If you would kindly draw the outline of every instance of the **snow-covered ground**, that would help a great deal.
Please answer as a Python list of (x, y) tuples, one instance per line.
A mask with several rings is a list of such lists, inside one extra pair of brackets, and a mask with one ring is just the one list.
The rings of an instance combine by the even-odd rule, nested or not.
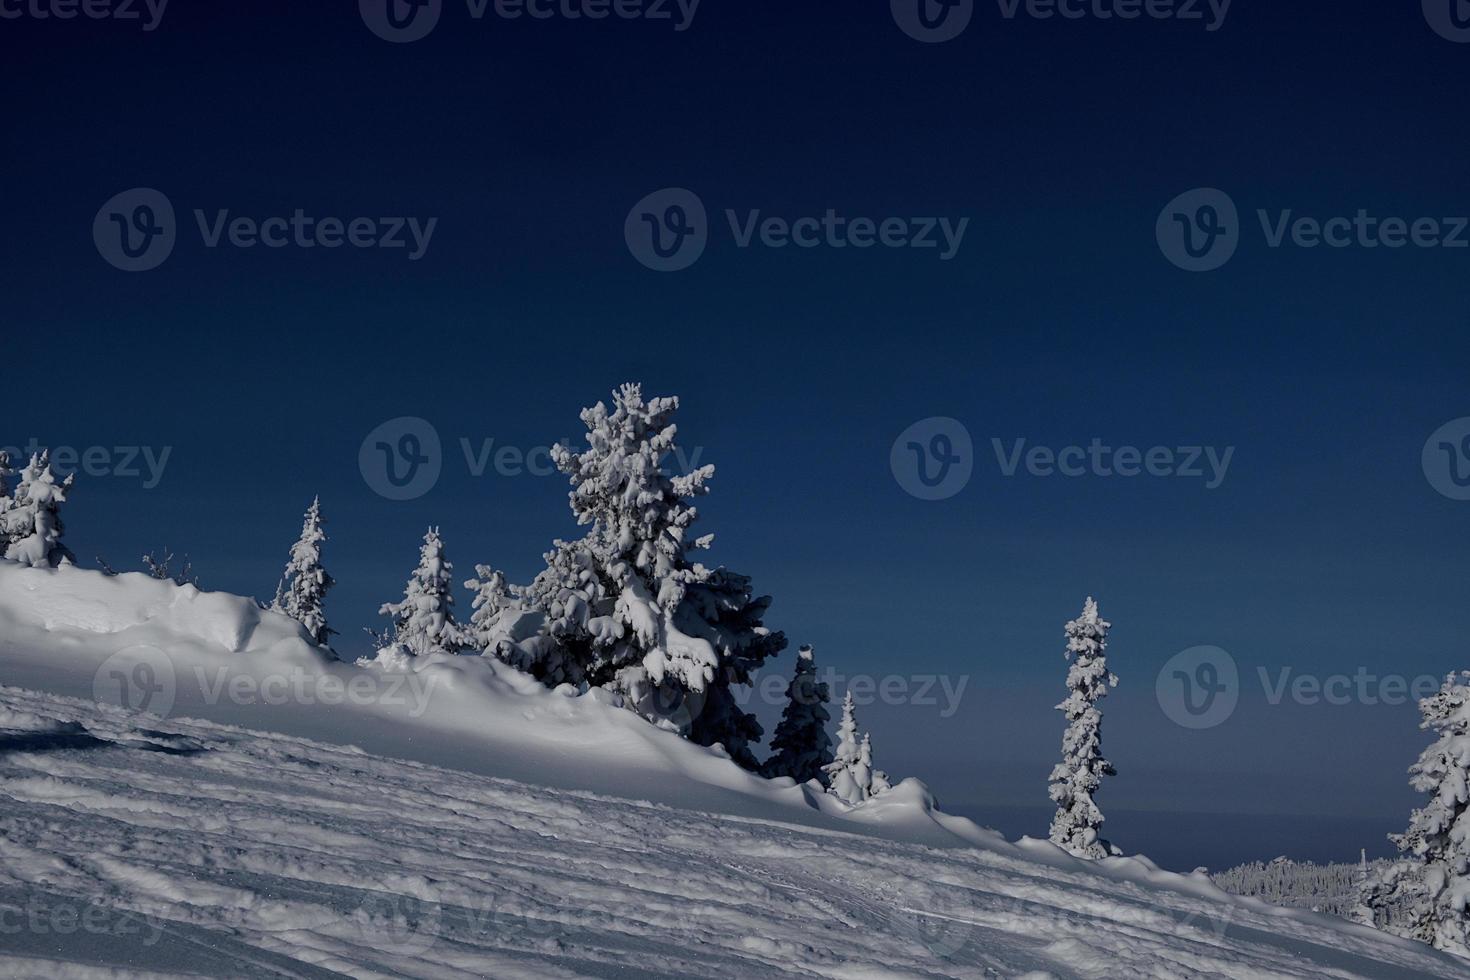
[(405, 676), (333, 662), (309, 644), (297, 625), (239, 598), (129, 575), (112, 578), (72, 568), (27, 570), (0, 561), (0, 795), (0, 977), (221, 976), (750, 978), (1061, 977), (1470, 977), (1470, 964), (1333, 919), (1224, 895), (1202, 877), (1162, 873), (1141, 857), (1079, 862), (1043, 841), (1011, 842), (937, 809), (915, 779), (856, 811), (788, 781), (771, 784), (597, 699), (548, 692), (481, 658), (443, 658)]

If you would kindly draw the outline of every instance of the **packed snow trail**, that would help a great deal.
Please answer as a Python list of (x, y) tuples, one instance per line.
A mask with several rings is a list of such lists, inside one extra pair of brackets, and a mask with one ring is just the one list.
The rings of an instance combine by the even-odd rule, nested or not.
[(1324, 917), (1224, 897), (1202, 883), (1194, 893), (1027, 857), (1023, 849), (943, 848), (549, 788), (368, 755), (357, 749), (185, 719), (160, 719), (86, 701), (0, 687), (0, 975), (49, 978), (134, 976), (520, 978), (833, 978), (837, 980), (1010, 977), (1309, 978), (1470, 978), (1470, 964)]

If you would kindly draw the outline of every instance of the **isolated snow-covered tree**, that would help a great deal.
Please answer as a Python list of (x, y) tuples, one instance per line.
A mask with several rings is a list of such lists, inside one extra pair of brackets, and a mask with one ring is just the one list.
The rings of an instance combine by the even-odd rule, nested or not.
[(640, 386), (628, 383), (614, 392), (611, 411), (602, 402), (580, 413), (587, 430), (587, 448), (580, 453), (557, 444), (552, 459), (573, 485), (569, 497), (575, 518), (589, 530), (579, 541), (558, 541), (547, 555), (547, 567), (527, 589), (526, 600), (545, 615), (544, 635), (551, 641), (539, 647), (531, 671), (546, 682), (598, 685), (622, 694), (630, 708), (702, 745), (723, 745), (733, 759), (752, 771), (759, 766), (748, 745), (761, 737), (761, 725), (738, 705), (731, 687), (750, 683), (751, 672), (785, 647), (785, 636), (763, 626), (769, 598), (755, 596), (747, 577), (694, 562), (690, 553), (709, 548), (713, 536), (691, 537), (690, 529), (699, 516), (689, 501), (706, 493), (714, 468), (708, 464), (680, 477), (665, 474), (662, 463), (675, 450), (677, 398), (643, 398)]
[(318, 496), (306, 511), (301, 535), (291, 550), (272, 608), (294, 619), (303, 625), (316, 644), (326, 646), (336, 631), (329, 628), (324, 611), (325, 596), (335, 583), (322, 564), (322, 545), (327, 540)]
[(780, 721), (775, 728), (771, 743), (773, 754), (762, 767), (762, 772), (767, 778), (790, 777), (801, 783), (816, 779), (826, 784), (825, 768), (835, 760), (827, 727), (831, 717), (826, 707), (830, 699), (828, 686), (817, 679), (813, 647), (803, 646), (798, 651), (794, 675), (787, 688), (787, 702)]
[(871, 743), (868, 736), (858, 737), (853, 696), (849, 690), (844, 699), (842, 717), (838, 731), (839, 743), (833, 761), (824, 767), (827, 778), (828, 792), (850, 805), (857, 805), (889, 789), (889, 782), (886, 774), (873, 768)]
[(452, 615), (453, 597), (452, 565), (447, 561), (438, 528), (432, 526), (424, 537), (419, 564), (407, 582), (404, 599), (396, 603), (385, 603), (379, 613), (392, 617), (392, 623), (386, 639), (401, 646), (415, 657), (438, 653), (456, 654), (466, 646), (466, 639)]
[(1119, 680), (1108, 671), (1105, 652), (1110, 623), (1100, 618), (1095, 600), (1088, 597), (1081, 617), (1066, 624), (1067, 648), (1065, 656), (1072, 661), (1067, 678), (1069, 696), (1058, 706), (1069, 722), (1062, 744), (1063, 761), (1053, 769), (1050, 779), (1050, 797), (1058, 808), (1051, 826), (1050, 840), (1078, 857), (1099, 858), (1114, 853), (1112, 846), (1099, 835), (1105, 819), (1094, 799), (1103, 777), (1117, 774), (1113, 766), (1101, 753), (1101, 713), (1097, 704)]
[(1425, 805), (1414, 811), (1405, 834), (1389, 836), (1405, 857), (1371, 879), (1365, 889), (1364, 901), (1379, 928), (1431, 944), (1438, 949), (1470, 956), (1470, 815), (1470, 685), (1470, 672), (1449, 673), (1439, 691), (1420, 701), (1421, 728), (1434, 732), (1437, 737), (1409, 770), (1412, 788), (1431, 797)]
[(6, 558), (33, 566), (53, 566), (74, 563), (73, 555), (61, 542), (64, 529), (59, 510), (74, 482), (74, 473), (59, 482), (50, 466), (48, 450), (33, 456), (22, 472), (9, 509), (5, 514)]

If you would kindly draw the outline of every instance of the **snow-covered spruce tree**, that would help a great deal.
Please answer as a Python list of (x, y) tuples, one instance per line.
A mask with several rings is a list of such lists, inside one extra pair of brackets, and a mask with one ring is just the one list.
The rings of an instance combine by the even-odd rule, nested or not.
[(825, 767), (834, 761), (832, 746), (826, 727), (831, 717), (826, 707), (830, 699), (828, 686), (817, 679), (813, 647), (804, 646), (798, 651), (794, 675), (787, 688), (787, 703), (771, 740), (772, 755), (762, 767), (762, 774), (768, 778), (790, 777), (802, 784), (814, 778), (826, 784)]
[(748, 743), (760, 739), (761, 727), (736, 701), (732, 687), (749, 684), (752, 671), (785, 647), (785, 636), (763, 626), (769, 597), (755, 597), (748, 578), (720, 568), (709, 569), (691, 559), (691, 552), (708, 549), (713, 536), (691, 537), (690, 530), (698, 515), (690, 500), (706, 493), (714, 468), (707, 465), (683, 476), (667, 476), (661, 465), (675, 447), (677, 398), (643, 398), (640, 385), (626, 384), (613, 393), (613, 409), (600, 402), (580, 414), (587, 431), (587, 448), (580, 453), (558, 444), (552, 458), (573, 485), (569, 497), (574, 516), (588, 531), (579, 541), (558, 541), (547, 556), (547, 567), (528, 588), (526, 600), (544, 613), (547, 642), (538, 648), (531, 671), (548, 683), (600, 685), (622, 694), (631, 709), (704, 745), (722, 744), (734, 761), (751, 770), (759, 768)]
[(5, 558), (34, 566), (54, 566), (74, 563), (73, 555), (61, 542), (64, 529), (59, 512), (74, 481), (74, 473), (58, 482), (50, 466), (48, 450), (33, 456), (22, 472), (10, 508), (5, 515)]
[(869, 797), (879, 795), (891, 788), (886, 772), (875, 768), (873, 763), (870, 734), (864, 733), (860, 749), (859, 763), (862, 768), (866, 769), (870, 776), (869, 787)]
[(432, 526), (425, 535), (418, 566), (409, 578), (402, 602), (383, 604), (379, 614), (391, 616), (393, 621), (387, 636), (389, 641), (402, 647), (413, 656), (423, 656), (436, 653), (457, 654), (466, 646), (466, 638), (452, 616), (453, 596), (452, 565), (447, 561), (438, 528)]
[(472, 615), (465, 633), (468, 645), (486, 656), (492, 656), (518, 667), (523, 667), (517, 646), (503, 637), (503, 621), (508, 613), (520, 613), (523, 604), (518, 597), (519, 588), (509, 585), (503, 573), (489, 565), (477, 564), (475, 577), (466, 581), (463, 586), (473, 592)]
[(1372, 911), (1375, 925), (1397, 934), (1429, 943), (1436, 948), (1464, 956), (1470, 955), (1470, 815), (1470, 685), (1470, 672), (1449, 673), (1439, 691), (1420, 701), (1421, 728), (1434, 732), (1437, 737), (1409, 770), (1412, 788), (1431, 797), (1425, 805), (1414, 811), (1405, 834), (1389, 836), (1406, 858), (1371, 878), (1365, 887), (1364, 904)]
[(318, 496), (316, 497), (305, 514), (301, 535), (291, 550), (272, 608), (296, 620), (304, 626), (316, 644), (326, 646), (336, 631), (329, 628), (324, 612), (325, 595), (335, 583), (322, 564), (322, 545), (327, 540)]
[(1099, 617), (1096, 601), (1088, 597), (1081, 617), (1066, 624), (1067, 648), (1065, 655), (1072, 662), (1066, 679), (1070, 695), (1056, 708), (1064, 713), (1069, 723), (1062, 745), (1063, 761), (1053, 769), (1050, 779), (1050, 797), (1059, 807), (1051, 825), (1050, 840), (1078, 857), (1099, 858), (1114, 853), (1112, 846), (1099, 836), (1104, 818), (1093, 798), (1104, 776), (1116, 775), (1113, 765), (1101, 755), (1101, 713), (1096, 704), (1119, 680), (1107, 670), (1105, 650), (1111, 624)]
[(844, 698), (842, 718), (838, 730), (839, 741), (834, 760), (823, 768), (827, 776), (828, 792), (850, 805), (857, 805), (889, 789), (889, 782), (886, 774), (873, 768), (870, 738), (865, 735), (859, 740), (852, 693), (848, 692)]

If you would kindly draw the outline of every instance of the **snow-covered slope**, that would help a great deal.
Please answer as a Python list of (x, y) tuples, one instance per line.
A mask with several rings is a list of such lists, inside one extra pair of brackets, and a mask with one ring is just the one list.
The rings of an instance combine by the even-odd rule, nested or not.
[[(1339, 921), (1226, 896), (1201, 877), (1164, 874), (1140, 857), (1080, 863), (1042, 841), (1014, 844), (934, 809), (917, 781), (854, 812), (797, 786), (767, 784), (596, 699), (547, 693), (476, 657), (423, 666), (417, 678), (440, 677), (423, 701), (390, 704), (383, 687), (357, 704), (320, 704), (332, 678), (388, 677), (323, 658), (292, 623), (242, 600), (128, 575), (113, 579), (75, 569), (23, 570), (0, 562), (0, 782), (0, 976), (561, 977), (1303, 977), (1470, 977), (1470, 964)], [(143, 690), (164, 718), (100, 703), (127, 689), (135, 707)], [(273, 676), (297, 680), (316, 700), (268, 697)]]

